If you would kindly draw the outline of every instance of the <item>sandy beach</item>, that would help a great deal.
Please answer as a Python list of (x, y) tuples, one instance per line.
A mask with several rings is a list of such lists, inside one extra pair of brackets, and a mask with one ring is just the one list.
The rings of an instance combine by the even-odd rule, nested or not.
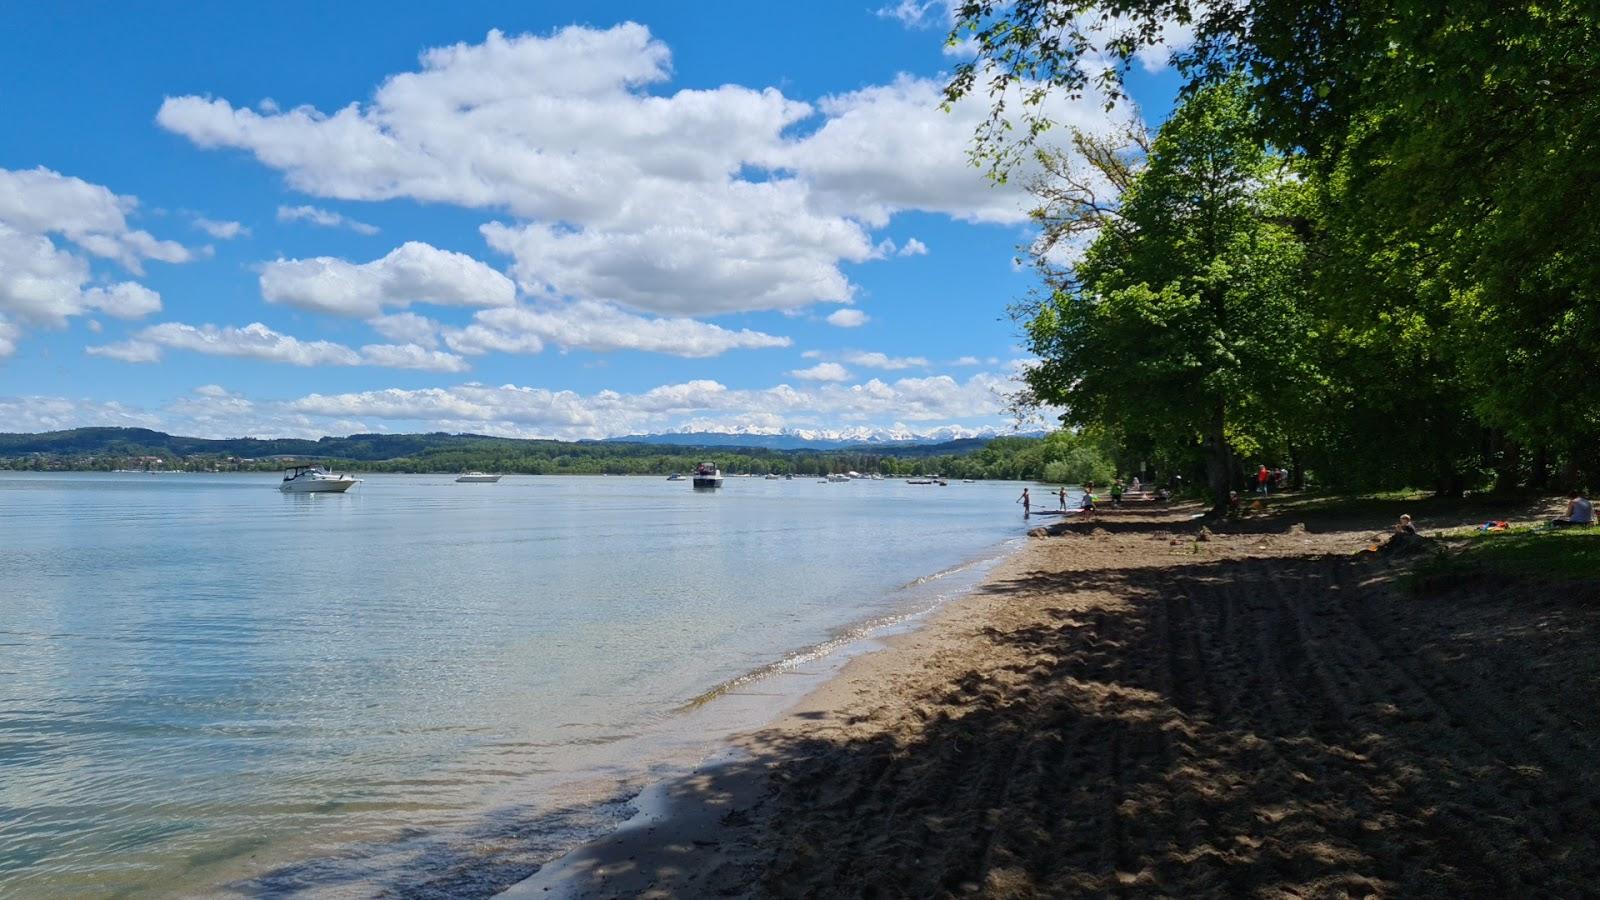
[(1361, 551), (1403, 509), (1417, 515), (1425, 532), (1483, 520), (1485, 512), (1457, 505), (1368, 503), (1353, 507), (1290, 504), (1199, 534), (1194, 507), (1132, 508), (1057, 523), (996, 569), (980, 590), (879, 652), (860, 657), (772, 727), (741, 737), (736, 748), (687, 779), (653, 788), (629, 828), (565, 857), (511, 891), (512, 896), (1026, 897), (1111, 895), (1380, 897), (1578, 896), (1600, 884), (1600, 653), (1600, 586), (1464, 582), (1415, 591), (1400, 583), (1406, 560)]

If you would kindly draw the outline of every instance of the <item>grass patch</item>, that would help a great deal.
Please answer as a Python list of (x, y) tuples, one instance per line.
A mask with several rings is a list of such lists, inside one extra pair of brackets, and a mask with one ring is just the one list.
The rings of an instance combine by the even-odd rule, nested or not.
[(1502, 532), (1459, 532), (1447, 535), (1458, 542), (1454, 550), (1425, 566), (1426, 574), (1461, 572), (1481, 572), (1511, 576), (1557, 579), (1600, 579), (1600, 525), (1586, 528), (1551, 529), (1540, 526), (1525, 526)]

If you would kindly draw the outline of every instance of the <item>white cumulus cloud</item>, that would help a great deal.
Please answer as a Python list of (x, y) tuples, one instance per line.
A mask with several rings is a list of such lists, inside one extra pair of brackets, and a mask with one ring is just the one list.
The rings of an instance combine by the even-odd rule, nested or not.
[(5, 323), (0, 339), (0, 358), (14, 353), (24, 326), (63, 327), (69, 318), (98, 310), (119, 318), (136, 318), (161, 309), (159, 294), (132, 281), (114, 282), (95, 277), (90, 257), (109, 258), (138, 274), (145, 259), (182, 263), (193, 257), (188, 249), (174, 242), (161, 240), (129, 226), (126, 216), (138, 206), (134, 198), (117, 195), (107, 188), (42, 168), (14, 171), (0, 168), (0, 320)]
[(880, 352), (865, 352), (856, 351), (843, 354), (843, 359), (847, 362), (864, 367), (888, 370), (900, 370), (912, 368), (927, 368), (930, 364), (928, 359), (921, 357), (892, 357)]
[[(668, 91), (672, 53), (643, 26), (630, 23), (603, 30), (576, 26), (541, 35), (491, 33), (481, 42), (425, 51), (416, 70), (389, 76), (368, 100), (336, 109), (251, 107), (208, 96), (168, 96), (157, 115), (159, 124), (202, 147), (242, 149), (285, 176), (292, 187), (315, 196), (370, 201), (406, 198), (502, 212), (511, 218), (483, 226), (489, 244), (514, 258), (511, 270), (525, 292), (540, 300), (606, 301), (649, 313), (688, 316), (757, 310), (794, 310), (819, 302), (848, 302), (856, 292), (843, 267), (883, 257), (871, 233), (900, 211), (931, 211), (970, 221), (1011, 224), (1026, 221), (1023, 177), (995, 187), (968, 160), (971, 135), (988, 110), (985, 97), (940, 110), (942, 81), (907, 77), (812, 103), (789, 98), (777, 89), (739, 86)], [(1108, 120), (1098, 97), (1047, 110), (1057, 121), (1098, 125)], [(904, 14), (931, 14), (932, 6), (902, 3)], [(927, 249), (913, 238), (898, 252), (912, 256)]]
[(228, 240), (250, 235), (250, 230), (241, 223), (236, 221), (220, 221), (198, 216), (193, 219), (194, 226), (218, 240)]
[(790, 371), (790, 375), (804, 380), (838, 382), (846, 381), (852, 377), (851, 373), (843, 366), (837, 363), (825, 362), (806, 368)]
[(471, 355), (491, 352), (538, 353), (549, 343), (564, 349), (581, 349), (599, 352), (630, 350), (667, 354), (690, 358), (712, 357), (735, 349), (757, 349), (790, 346), (790, 339), (748, 329), (733, 330), (687, 318), (656, 318), (634, 315), (604, 303), (580, 301), (568, 304), (488, 310), (477, 313), (472, 324), (463, 329), (447, 331), (445, 341), (453, 350)]
[(278, 222), (304, 222), (328, 228), (345, 228), (360, 234), (369, 236), (379, 234), (379, 229), (375, 226), (349, 218), (339, 213), (309, 205), (279, 206), (276, 215)]
[(322, 340), (308, 341), (280, 333), (259, 322), (243, 326), (193, 325), (169, 322), (143, 328), (125, 341), (85, 348), (89, 354), (136, 363), (152, 363), (161, 360), (164, 350), (180, 350), (216, 356), (250, 359), (301, 366), (374, 366), (444, 372), (462, 372), (470, 368), (460, 355), (414, 345), (374, 344), (363, 346), (359, 351), (338, 343)]
[(368, 324), (382, 336), (392, 340), (431, 348), (437, 346), (440, 324), (431, 319), (412, 312), (400, 313), (378, 316), (368, 320)]
[(825, 320), (830, 324), (838, 327), (847, 328), (861, 327), (870, 319), (865, 313), (857, 309), (843, 308), (830, 313)]
[(421, 242), (409, 241), (379, 260), (357, 265), (334, 257), (271, 261), (263, 266), (260, 277), (261, 292), (268, 301), (341, 316), (377, 317), (386, 306), (403, 307), (413, 302), (457, 306), (508, 306), (515, 302), (515, 286), (507, 276), (464, 254), (443, 250)]

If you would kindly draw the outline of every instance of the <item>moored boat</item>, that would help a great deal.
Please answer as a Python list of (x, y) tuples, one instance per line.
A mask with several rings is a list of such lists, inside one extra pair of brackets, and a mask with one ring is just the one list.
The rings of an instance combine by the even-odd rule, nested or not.
[(709, 462), (698, 464), (693, 479), (693, 488), (698, 489), (712, 489), (721, 488), (723, 481), (723, 476), (719, 469)]
[(349, 475), (335, 475), (318, 465), (296, 466), (287, 468), (279, 491), (297, 493), (345, 492), (361, 481)]
[(494, 483), (499, 481), (503, 475), (499, 474), (488, 474), (480, 472), (468, 472), (462, 474), (454, 480), (459, 483)]

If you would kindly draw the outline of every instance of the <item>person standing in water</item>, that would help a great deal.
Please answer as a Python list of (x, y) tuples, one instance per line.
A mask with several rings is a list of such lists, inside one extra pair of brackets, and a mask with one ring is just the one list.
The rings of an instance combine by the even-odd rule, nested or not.
[(1029, 488), (1024, 488), (1021, 495), (1016, 502), (1021, 503), (1024, 508), (1024, 513), (1025, 517), (1030, 516), (1030, 503)]
[(1059, 488), (1057, 493), (1059, 504), (1059, 509), (1064, 511), (1066, 508), (1066, 491), (1064, 486)]

